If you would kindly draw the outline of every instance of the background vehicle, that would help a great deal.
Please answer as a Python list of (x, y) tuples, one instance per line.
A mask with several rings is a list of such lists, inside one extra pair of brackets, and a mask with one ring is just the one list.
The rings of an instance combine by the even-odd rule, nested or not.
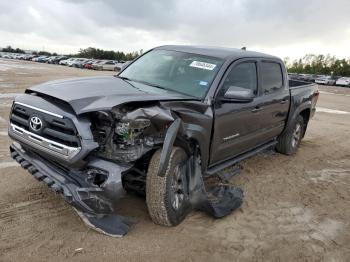
[(100, 62), (99, 60), (92, 60), (94, 59), (87, 61), (83, 66), (84, 68), (89, 69), (93, 69), (93, 64)]
[(32, 61), (33, 58), (38, 57), (37, 55), (28, 55), (25, 59), (25, 60), (30, 61)]
[(330, 76), (322, 76), (324, 77), (317, 78), (315, 81), (315, 83), (319, 84), (328, 85), (335, 85), (336, 81), (336, 79)]
[(79, 68), (83, 68), (83, 65), (89, 60), (85, 58), (78, 58), (74, 60), (70, 63), (68, 63), (68, 66)]
[(115, 69), (113, 69), (117, 72), (119, 72), (127, 66), (130, 62), (123, 62), (125, 61), (117, 63), (116, 62)]
[(64, 59), (59, 62), (60, 65), (67, 65), (68, 62), (75, 59), (76, 58), (67, 58), (69, 59)]
[(98, 60), (94, 62), (93, 62), (91, 66), (91, 69), (96, 70), (98, 70), (100, 64), (106, 61), (104, 60)]
[(78, 58), (71, 58), (73, 59), (68, 59), (66, 63), (67, 66), (72, 67), (73, 63), (74, 64)]
[(336, 85), (339, 86), (343, 86), (350, 87), (350, 77), (343, 77), (339, 78), (336, 82)]
[(50, 56), (47, 61), (47, 63), (52, 64), (52, 61), (58, 56)]
[(299, 80), (300, 76), (296, 73), (288, 73), (288, 75), (289, 79), (294, 80)]
[(68, 58), (65, 56), (52, 56), (54, 57), (50, 57), (48, 61), (48, 63), (53, 64), (60, 64), (58, 63), (62, 60), (66, 60)]
[(32, 61), (37, 62), (45, 63), (48, 59), (48, 57), (46, 56), (38, 56), (40, 57), (36, 57), (32, 59)]
[[(116, 76), (97, 77), (48, 82), (28, 89), (24, 95), (16, 97), (10, 115), (9, 134), (16, 142), (11, 147), (11, 156), (35, 177), (44, 182), (56, 192), (62, 193), (67, 201), (80, 211), (90, 223), (105, 230), (113, 230), (107, 220), (98, 220), (114, 212), (113, 205), (122, 198), (123, 190), (145, 194), (149, 214), (156, 224), (171, 226), (179, 224), (193, 208), (205, 211), (216, 217), (222, 217), (242, 204), (242, 191), (218, 185), (221, 195), (216, 195), (214, 201), (207, 195), (202, 178), (214, 175), (227, 167), (270, 147), (275, 147), (278, 152), (289, 155), (294, 154), (305, 134), (309, 121), (314, 113), (319, 93), (316, 85), (288, 79), (284, 64), (279, 58), (259, 53), (234, 49), (181, 46), (163, 46), (151, 50), (132, 62)], [(120, 227), (124, 234), (129, 227)], [(123, 225), (125, 220), (117, 220)]]
[(108, 60), (110, 61), (103, 61), (97, 64), (94, 65), (96, 66), (92, 67), (97, 70), (116, 71), (115, 70), (117, 66), (118, 62), (119, 61)]

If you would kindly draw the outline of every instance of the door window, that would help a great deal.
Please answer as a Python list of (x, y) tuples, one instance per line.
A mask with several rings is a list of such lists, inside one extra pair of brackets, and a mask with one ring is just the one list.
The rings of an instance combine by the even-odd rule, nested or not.
[(261, 65), (261, 77), (262, 89), (264, 94), (270, 94), (279, 90), (283, 87), (283, 79), (282, 72), (280, 64), (272, 62), (262, 62)]
[(229, 89), (227, 88), (234, 87), (241, 88), (253, 90), (254, 94), (257, 94), (257, 76), (256, 63), (254, 62), (244, 62), (233, 67), (226, 77), (224, 81), (223, 87), (221, 90), (221, 94), (224, 95), (224, 93)]

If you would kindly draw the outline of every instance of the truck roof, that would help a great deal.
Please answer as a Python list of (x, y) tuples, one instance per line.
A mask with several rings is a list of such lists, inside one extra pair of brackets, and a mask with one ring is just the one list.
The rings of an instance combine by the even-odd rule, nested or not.
[(271, 58), (280, 59), (277, 57), (266, 54), (258, 52), (242, 50), (243, 49), (221, 47), (203, 46), (181, 45), (163, 45), (165, 46), (160, 46), (153, 49), (164, 50), (168, 50), (175, 51), (193, 53), (208, 56), (220, 58), (225, 60), (232, 59), (246, 58), (248, 57)]

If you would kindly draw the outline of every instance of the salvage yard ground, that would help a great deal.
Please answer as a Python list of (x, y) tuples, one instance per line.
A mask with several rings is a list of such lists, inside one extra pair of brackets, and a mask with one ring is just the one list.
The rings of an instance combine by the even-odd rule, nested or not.
[(38, 182), (10, 159), (8, 151), (10, 140), (7, 136), (7, 120), (13, 97), (28, 87), (49, 80), (81, 76), (104, 75), (114, 73), (78, 69), (28, 62), (0, 59), (0, 261), (61, 261), (65, 259), (78, 261), (218, 261), (350, 261), (350, 88), (320, 87), (319, 111), (310, 123), (307, 133), (297, 154), (291, 157), (269, 152), (261, 154), (241, 163), (243, 168), (242, 172), (231, 179), (232, 183), (241, 186), (245, 192), (245, 198), (242, 207), (223, 219), (216, 220), (200, 212), (194, 212), (180, 225), (174, 228), (168, 228), (155, 225), (149, 218), (144, 200), (135, 196), (129, 195), (118, 205), (118, 213), (138, 219), (138, 223), (125, 237), (116, 239), (98, 233), (86, 227), (70, 206), (59, 197), (55, 195), (43, 184)]

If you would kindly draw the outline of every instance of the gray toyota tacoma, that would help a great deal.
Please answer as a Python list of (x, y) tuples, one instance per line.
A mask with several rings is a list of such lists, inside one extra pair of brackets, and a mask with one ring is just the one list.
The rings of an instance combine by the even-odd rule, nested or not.
[(243, 189), (224, 183), (219, 183), (211, 187), (206, 187), (204, 181), (226, 168), (265, 149), (274, 148), (281, 153), (289, 155), (295, 153), (306, 131), (310, 119), (314, 113), (319, 93), (316, 85), (289, 80), (283, 62), (278, 58), (260, 53), (236, 49), (187, 46), (161, 46), (148, 51), (121, 70), (118, 75), (81, 78), (48, 82), (27, 89), (23, 95), (16, 97), (10, 114), (9, 135), (14, 141), (10, 148), (12, 157), (25, 169), (37, 179), (45, 183), (74, 207), (83, 220), (90, 226), (111, 236), (124, 235), (135, 220), (116, 214), (115, 210), (126, 192), (133, 192), (145, 196), (150, 217), (156, 224), (170, 226), (178, 225), (192, 209), (202, 210), (216, 217), (223, 217), (241, 205), (243, 197)]

